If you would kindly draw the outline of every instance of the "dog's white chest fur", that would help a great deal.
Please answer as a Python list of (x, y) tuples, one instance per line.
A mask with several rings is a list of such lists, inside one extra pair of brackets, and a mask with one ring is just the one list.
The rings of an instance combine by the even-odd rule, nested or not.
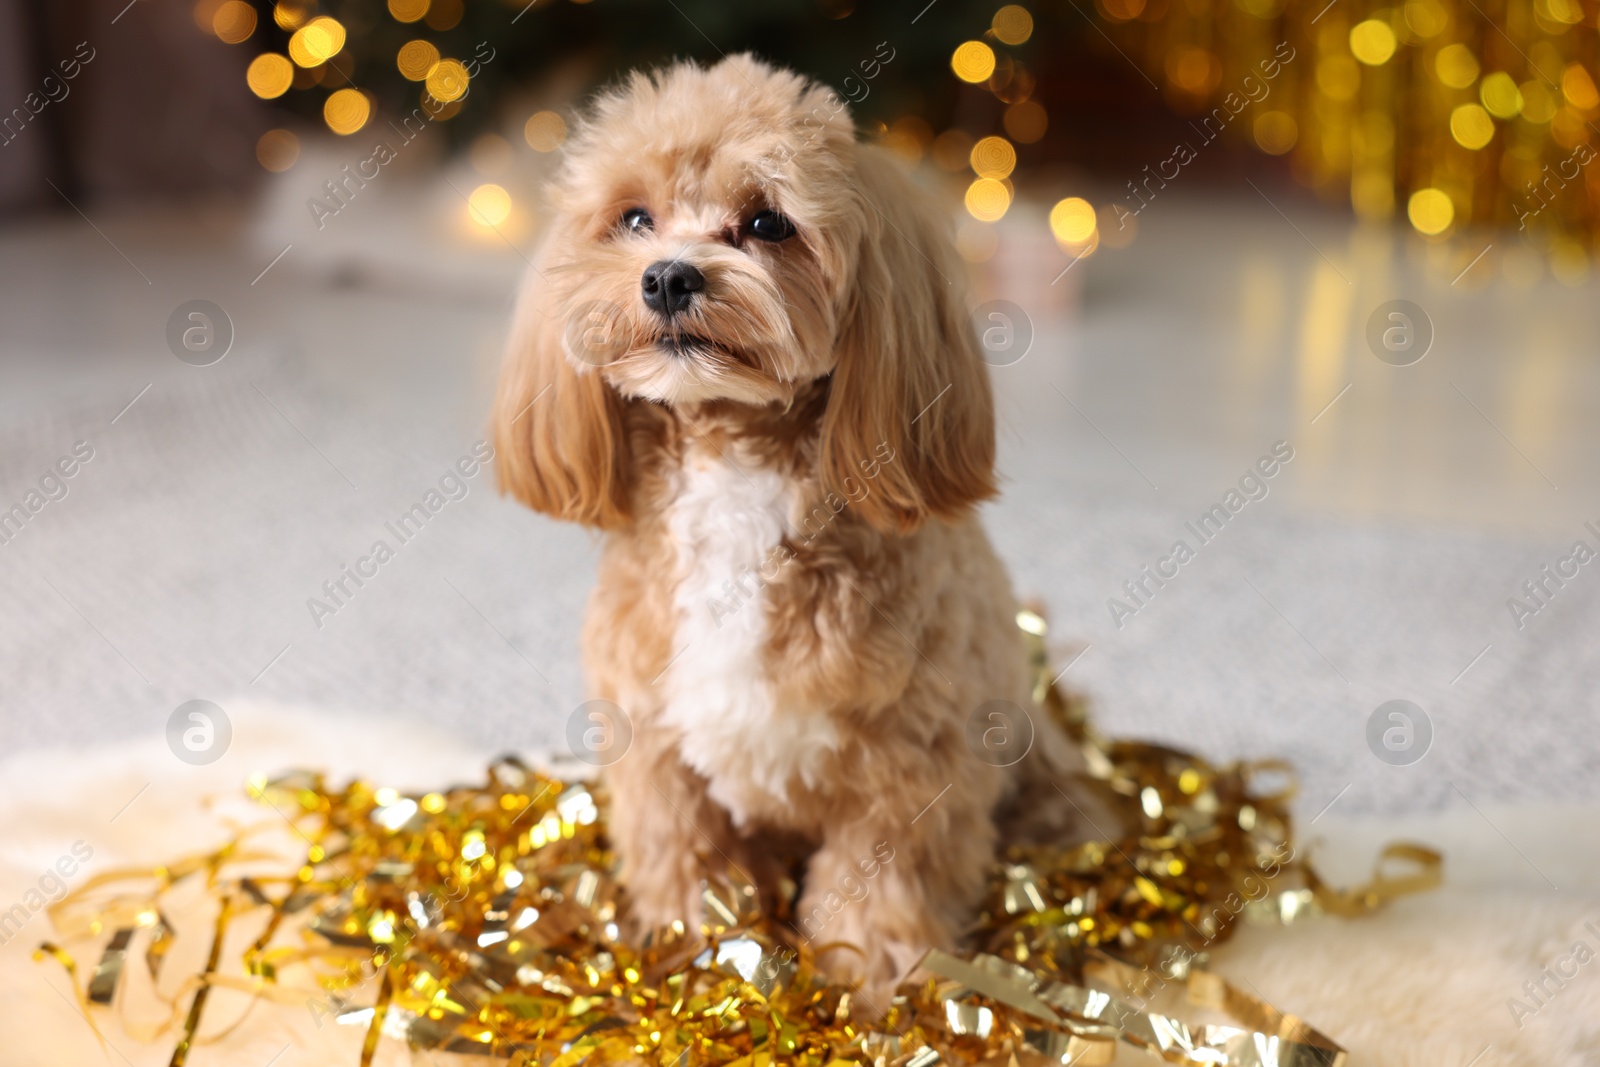
[(711, 796), (741, 824), (757, 809), (785, 799), (791, 783), (808, 780), (817, 761), (838, 745), (837, 731), (822, 710), (780, 705), (778, 689), (763, 663), (768, 634), (766, 591), (759, 575), (774, 575), (779, 564), (776, 551), (787, 529), (789, 489), (781, 475), (757, 468), (737, 469), (718, 458), (689, 454), (667, 522), (677, 551), (675, 656), (662, 681), (668, 695), (662, 717), (682, 732), (681, 753), (685, 761), (708, 779)]

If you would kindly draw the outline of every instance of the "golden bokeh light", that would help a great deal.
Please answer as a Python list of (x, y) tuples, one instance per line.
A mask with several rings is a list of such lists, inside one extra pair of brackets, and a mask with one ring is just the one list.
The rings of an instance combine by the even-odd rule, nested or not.
[(1558, 32), (1566, 26), (1577, 24), (1583, 20), (1583, 10), (1578, 0), (1537, 0), (1533, 6), (1536, 20), (1540, 21), (1542, 29)]
[(336, 90), (325, 100), (323, 112), (326, 124), (334, 133), (344, 136), (357, 132), (366, 124), (371, 115), (371, 106), (366, 96), (358, 90), (351, 88)]
[(966, 82), (975, 84), (987, 80), (995, 69), (996, 61), (994, 52), (988, 45), (980, 41), (967, 41), (956, 48), (951, 58), (951, 67), (957, 77)]
[(299, 140), (294, 133), (285, 129), (272, 129), (264, 133), (258, 140), (256, 147), (256, 156), (262, 168), (274, 172), (282, 172), (291, 168), (297, 160), (300, 152)]
[(430, 69), (425, 78), (426, 89), (435, 99), (443, 103), (450, 103), (461, 99), (468, 91), (469, 75), (464, 65), (456, 59), (442, 59)]
[(510, 195), (504, 188), (496, 184), (489, 183), (478, 186), (468, 197), (468, 215), (475, 224), (491, 228), (501, 225), (511, 215), (512, 203)]
[(1095, 209), (1087, 200), (1079, 197), (1070, 197), (1058, 201), (1052, 208), (1049, 214), (1050, 229), (1057, 242), (1069, 250), (1078, 249), (1090, 242), (1097, 230), (1097, 219)]
[(1048, 115), (1046, 109), (1035, 100), (1023, 100), (1008, 107), (1003, 118), (1003, 126), (1013, 141), (1022, 144), (1034, 144), (1043, 138), (1048, 128)]
[(1194, 46), (1183, 46), (1175, 49), (1168, 55), (1165, 66), (1167, 76), (1174, 85), (1185, 92), (1199, 96), (1211, 92), (1221, 82), (1222, 66), (1220, 60), (1208, 50)]
[(1476, 150), (1483, 148), (1493, 139), (1495, 129), (1493, 121), (1488, 112), (1478, 104), (1468, 103), (1457, 107), (1451, 112), (1450, 123), (1451, 133), (1456, 142), (1469, 149)]
[(288, 31), (293, 31), (303, 25), (309, 12), (308, 5), (300, 0), (282, 0), (273, 7), (273, 16), (275, 24), (281, 29)]
[(1377, 19), (1369, 19), (1354, 25), (1349, 34), (1349, 44), (1352, 55), (1361, 62), (1370, 66), (1378, 66), (1387, 62), (1394, 54), (1398, 42), (1394, 31), (1387, 22)]
[(287, 57), (277, 53), (263, 53), (253, 59), (246, 71), (247, 86), (261, 99), (273, 99), (282, 95), (290, 88), (294, 77), (294, 66)]
[(440, 55), (436, 47), (429, 41), (417, 39), (403, 44), (397, 54), (396, 62), (398, 70), (407, 79), (414, 82), (423, 81), (440, 59)]
[(1403, 17), (1406, 24), (1417, 37), (1425, 39), (1435, 37), (1449, 27), (1450, 19), (1449, 14), (1438, 0), (1407, 0), (1403, 9)]
[(1523, 102), (1521, 117), (1528, 122), (1535, 124), (1549, 123), (1555, 116), (1559, 99), (1540, 80), (1531, 79), (1520, 86)]
[(1293, 117), (1286, 112), (1274, 110), (1265, 112), (1258, 116), (1253, 123), (1253, 135), (1258, 146), (1265, 152), (1272, 155), (1284, 155), (1293, 148), (1298, 138), (1298, 127)]
[(972, 169), (979, 177), (1001, 179), (1008, 178), (1016, 166), (1017, 158), (1015, 148), (1003, 138), (995, 136), (988, 136), (977, 141), (970, 154), (969, 161)]
[(1523, 102), (1520, 89), (1510, 75), (1504, 72), (1495, 72), (1486, 76), (1480, 86), (1480, 97), (1484, 106), (1490, 114), (1502, 119), (1512, 119), (1521, 111)]
[(389, 12), (393, 18), (402, 23), (413, 23), (422, 19), (429, 12), (429, 0), (388, 0), (387, 5)]
[(337, 55), (343, 49), (347, 36), (345, 28), (338, 20), (325, 16), (320, 16), (313, 19), (299, 32), (307, 33), (306, 44), (309, 51), (325, 60)]
[(291, 36), (288, 48), (290, 58), (302, 67), (310, 68), (321, 64), (339, 53), (345, 44), (346, 34), (343, 25), (336, 20), (326, 16), (318, 16), (299, 29)]
[(257, 16), (254, 8), (243, 0), (227, 0), (216, 9), (211, 20), (211, 27), (216, 36), (225, 43), (236, 44), (245, 41), (253, 34), (257, 23)]
[(1407, 215), (1413, 226), (1420, 232), (1429, 236), (1436, 236), (1449, 228), (1454, 219), (1454, 206), (1449, 196), (1439, 189), (1430, 187), (1419, 190), (1412, 194), (1407, 205)]
[(565, 141), (568, 129), (564, 120), (557, 112), (546, 110), (535, 113), (526, 121), (524, 128), (524, 137), (529, 146), (538, 152), (547, 153), (556, 151)]
[(1561, 87), (1563, 95), (1572, 106), (1584, 111), (1593, 109), (1600, 104), (1600, 94), (1597, 94), (1595, 83), (1586, 69), (1580, 63), (1573, 63), (1566, 68), (1561, 79)]
[(1442, 83), (1451, 88), (1463, 89), (1472, 85), (1479, 75), (1480, 65), (1476, 57), (1466, 45), (1458, 43), (1445, 46), (1440, 50), (1435, 59), (1435, 73)]
[(991, 26), (995, 37), (1003, 43), (1010, 45), (1020, 45), (1028, 40), (1033, 30), (1033, 19), (1030, 12), (1020, 5), (1010, 4), (999, 9), (994, 15)]
[(1011, 192), (1005, 183), (999, 180), (988, 178), (978, 178), (969, 185), (964, 198), (966, 209), (973, 218), (983, 222), (994, 222), (1003, 217), (1009, 208), (1011, 201)]

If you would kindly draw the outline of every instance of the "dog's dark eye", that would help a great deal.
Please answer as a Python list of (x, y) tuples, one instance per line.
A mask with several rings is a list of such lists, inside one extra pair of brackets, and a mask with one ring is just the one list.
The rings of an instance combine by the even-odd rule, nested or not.
[(621, 216), (621, 224), (625, 230), (631, 233), (638, 233), (652, 230), (654, 225), (652, 217), (646, 209), (636, 207), (628, 210)]
[(766, 209), (754, 215), (747, 225), (748, 234), (760, 240), (770, 242), (780, 242), (793, 236), (796, 232), (794, 226), (786, 216)]

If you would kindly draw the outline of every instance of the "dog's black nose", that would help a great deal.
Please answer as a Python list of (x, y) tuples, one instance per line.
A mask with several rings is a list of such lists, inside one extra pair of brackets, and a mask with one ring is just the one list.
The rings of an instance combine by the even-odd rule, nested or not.
[(690, 264), (675, 260), (655, 262), (644, 271), (641, 282), (643, 298), (647, 306), (659, 313), (669, 315), (684, 311), (692, 301), (694, 294), (703, 288), (705, 279), (701, 271)]

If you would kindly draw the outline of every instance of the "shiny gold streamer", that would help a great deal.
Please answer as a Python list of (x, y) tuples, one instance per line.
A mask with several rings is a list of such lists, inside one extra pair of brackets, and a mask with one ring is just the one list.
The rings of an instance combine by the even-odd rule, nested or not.
[[(1052, 686), (1041, 616), (1025, 611), (1017, 619), (1031, 652), (1039, 704), (1081, 744), (1097, 786), (1126, 810), (1131, 831), (1114, 841), (1009, 850), (996, 864), (983, 910), (962, 954), (931, 952), (879, 1019), (862, 1016), (850, 988), (827, 980), (789, 927), (760, 910), (756, 890), (733, 871), (707, 871), (699, 929), (673, 925), (634, 945), (620, 935), (614, 860), (604, 836), (607, 799), (598, 784), (558, 781), (508, 757), (492, 763), (485, 784), (408, 796), (358, 780), (338, 790), (310, 771), (251, 781), (251, 793), (282, 816), (242, 831), (224, 847), (164, 866), (108, 872), (58, 902), (51, 914), (57, 928), (87, 941), (111, 932), (86, 996), (69, 952), (48, 943), (38, 952), (64, 964), (86, 1014), (112, 1004), (139, 926), (150, 926), (145, 965), (155, 979), (174, 936), (161, 908), (177, 884), (199, 877), (220, 904), (205, 968), (184, 981), (165, 1030), (178, 1032), (170, 1067), (182, 1067), (195, 1045), (222, 1039), (239, 1021), (203, 1037), (207, 993), (218, 986), (366, 1027), (359, 1065), (369, 1066), (384, 1035), (402, 1035), (412, 1047), (556, 1067), (644, 1060), (668, 1067), (906, 1067), (1050, 1060), (1082, 1067), (1109, 1062), (1119, 1044), (1140, 1048), (1170, 1063), (1219, 1067), (1341, 1067), (1345, 1054), (1331, 1039), (1205, 971), (1209, 950), (1243, 920), (1298, 921), (1318, 911), (1353, 917), (1438, 883), (1441, 859), (1420, 845), (1389, 845), (1367, 886), (1327, 887), (1292, 843), (1288, 805), (1295, 785), (1286, 765), (1271, 761), (1218, 766), (1178, 749), (1099, 737), (1078, 701)], [(1237, 1026), (1192, 1025), (1147, 1005), (1168, 986), (1234, 1018)], [(262, 875), (274, 852), (242, 843), (288, 821), (304, 858)], [(265, 926), (234, 967), (222, 968), (221, 947), (233, 921), (264, 910)], [(193, 989), (187, 1012), (176, 1003)]]

